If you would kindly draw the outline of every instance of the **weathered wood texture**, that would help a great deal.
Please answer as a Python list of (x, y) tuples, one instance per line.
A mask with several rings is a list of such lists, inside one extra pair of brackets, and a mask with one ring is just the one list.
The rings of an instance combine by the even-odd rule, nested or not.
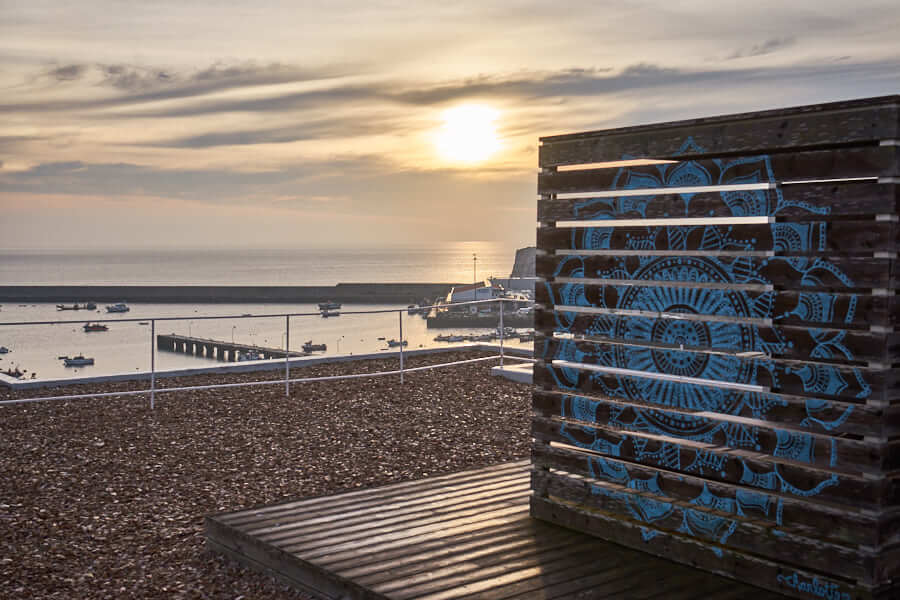
[(529, 517), (530, 471), (527, 460), (452, 475), (320, 498), (313, 498), (207, 517), (205, 523), (208, 546), (254, 568), (273, 574), (297, 587), (322, 597), (352, 599), (428, 599), (587, 598), (707, 598), (714, 600), (733, 598), (736, 591), (759, 600), (775, 600), (779, 596), (634, 551), (562, 527), (546, 524)]
[[(535, 358), (533, 515), (540, 518), (801, 598), (894, 598), (900, 555), (900, 338), (898, 334), (897, 269), (900, 96), (874, 99), (545, 138), (540, 148), (538, 256)], [(664, 159), (653, 165), (630, 159)]]

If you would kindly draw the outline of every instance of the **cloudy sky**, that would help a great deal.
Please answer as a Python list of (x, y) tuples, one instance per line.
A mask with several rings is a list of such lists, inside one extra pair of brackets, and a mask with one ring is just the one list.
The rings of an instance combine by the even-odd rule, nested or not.
[[(551, 134), (887, 94), (900, 93), (900, 5), (895, 1), (681, 1), (395, 1), (290, 0), (251, 3), (228, 0), (62, 1), (0, 0), (0, 248), (163, 246), (297, 247), (488, 240), (514, 245), (533, 244), (538, 137)], [(494, 151), (487, 156), (473, 152), (472, 143)], [(481, 119), (452, 119), (461, 112)]]

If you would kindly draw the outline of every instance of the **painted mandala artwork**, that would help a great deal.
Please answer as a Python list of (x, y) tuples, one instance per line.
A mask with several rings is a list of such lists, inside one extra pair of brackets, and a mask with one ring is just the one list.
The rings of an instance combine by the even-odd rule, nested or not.
[[(777, 430), (777, 439), (764, 448), (757, 427), (738, 420), (722, 420), (693, 413), (716, 413), (765, 421), (773, 409), (787, 404), (779, 395), (748, 389), (750, 385), (776, 389), (779, 378), (791, 378), (807, 397), (804, 428), (833, 433), (847, 420), (853, 408), (835, 412), (826, 397), (866, 398), (872, 392), (862, 370), (816, 362), (787, 368), (783, 361), (743, 359), (737, 353), (785, 354), (791, 343), (769, 327), (764, 335), (754, 322), (773, 318), (774, 292), (747, 292), (724, 285), (749, 284), (772, 290), (766, 270), (776, 264), (795, 273), (799, 286), (853, 287), (853, 278), (819, 257), (740, 255), (757, 250), (756, 239), (736, 239), (727, 225), (689, 226), (648, 226), (645, 233), (630, 233), (622, 248), (614, 239), (614, 227), (573, 228), (572, 250), (703, 251), (708, 255), (614, 256), (611, 268), (589, 273), (585, 257), (572, 255), (561, 261), (554, 275), (571, 281), (581, 278), (629, 281), (631, 285), (610, 284), (592, 298), (578, 282), (547, 289), (557, 306), (585, 306), (618, 312), (592, 315), (592, 325), (579, 333), (634, 343), (598, 345), (591, 356), (575, 340), (554, 342), (555, 353), (543, 358), (611, 367), (613, 371), (593, 372), (559, 366), (550, 370), (559, 388), (574, 392), (562, 402), (562, 417), (636, 433), (609, 440), (591, 429), (563, 423), (560, 432), (572, 444), (609, 456), (589, 458), (590, 472), (598, 480), (662, 498), (667, 497), (656, 478), (630, 474), (619, 460), (623, 444), (631, 445), (630, 453), (643, 463), (704, 476), (740, 468), (740, 483), (761, 492), (735, 491), (733, 497), (720, 497), (705, 486), (688, 502), (675, 503), (595, 485), (594, 492), (626, 504), (633, 520), (647, 525), (680, 520), (676, 531), (724, 545), (739, 522), (707, 511), (756, 518), (782, 525), (782, 495), (813, 496), (840, 480), (833, 474), (806, 486), (793, 483), (776, 463), (764, 472), (755, 472), (743, 458), (687, 450), (677, 441), (702, 442), (755, 451), (800, 463), (837, 464), (834, 439), (824, 454), (811, 433)], [(697, 186), (775, 183), (768, 156), (750, 158), (697, 161), (620, 168), (611, 189), (633, 190)], [(787, 207), (807, 209), (811, 214), (826, 214), (826, 210), (784, 201), (779, 188), (723, 191), (718, 196), (724, 208), (713, 213), (737, 216), (776, 216)], [(777, 253), (816, 254), (827, 247), (827, 229), (819, 223), (770, 223), (771, 244)], [(838, 303), (834, 294), (813, 291), (798, 294), (796, 306), (788, 312), (806, 321), (830, 323), (853, 320), (856, 298)], [(576, 205), (577, 220), (596, 220), (644, 217), (654, 195), (586, 199)], [(811, 328), (812, 358), (854, 361), (851, 351), (841, 343), (843, 332)], [(576, 395), (587, 377), (601, 395), (628, 403), (628, 409), (601, 407), (601, 402)], [(659, 318), (622, 315), (627, 314), (711, 315), (735, 320)], [(577, 313), (556, 310), (557, 332), (569, 332)], [(618, 374), (616, 369), (691, 378), (693, 382)], [(680, 194), (685, 212), (670, 217), (698, 216), (689, 210), (694, 193)], [(696, 384), (698, 380), (744, 384), (744, 388)], [(675, 439), (648, 445), (645, 434)], [(712, 348), (726, 352), (694, 352), (683, 348)], [(656, 534), (649, 527), (644, 529), (646, 540)], [(682, 149), (697, 151), (690, 139)]]

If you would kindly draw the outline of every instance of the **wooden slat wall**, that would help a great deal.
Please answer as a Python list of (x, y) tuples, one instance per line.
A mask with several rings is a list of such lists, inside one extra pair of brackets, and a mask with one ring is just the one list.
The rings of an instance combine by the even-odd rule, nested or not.
[(536, 343), (532, 512), (534, 516), (800, 598), (893, 598), (900, 590), (900, 455), (900, 348), (897, 255), (900, 232), (900, 95), (782, 110), (541, 138), (539, 175)]

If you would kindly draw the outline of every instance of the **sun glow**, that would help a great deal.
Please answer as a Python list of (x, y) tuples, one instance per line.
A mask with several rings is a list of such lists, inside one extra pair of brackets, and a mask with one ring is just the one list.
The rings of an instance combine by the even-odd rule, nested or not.
[(492, 108), (482, 105), (462, 105), (444, 111), (442, 115), (444, 122), (436, 137), (436, 145), (441, 156), (448, 160), (464, 162), (478, 162), (486, 160), (500, 148), (500, 143), (494, 124), (500, 113)]

